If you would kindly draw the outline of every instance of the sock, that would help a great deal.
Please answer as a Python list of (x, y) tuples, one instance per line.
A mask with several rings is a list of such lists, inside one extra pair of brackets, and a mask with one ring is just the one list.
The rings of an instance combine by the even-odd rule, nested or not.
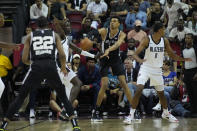
[(76, 118), (72, 118), (74, 119), (71, 119), (71, 124), (72, 122), (73, 127), (78, 127), (78, 124)]
[(8, 123), (7, 121), (3, 121), (1, 127), (1, 129), (5, 129), (7, 127)]
[(163, 109), (163, 111), (166, 115), (167, 114), (169, 113), (168, 109)]
[(134, 114), (136, 109), (130, 108), (130, 114)]

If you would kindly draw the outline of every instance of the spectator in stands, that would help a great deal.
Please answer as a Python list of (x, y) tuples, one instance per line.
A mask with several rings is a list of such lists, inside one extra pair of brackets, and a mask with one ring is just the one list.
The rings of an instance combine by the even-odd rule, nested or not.
[(35, 0), (35, 4), (33, 4), (30, 8), (30, 18), (31, 20), (35, 20), (41, 16), (47, 17), (48, 13), (48, 9), (47, 5), (42, 2), (42, 0)]
[(139, 10), (139, 2), (134, 2), (133, 4), (133, 8), (130, 8), (130, 12), (127, 13), (129, 14), (127, 14), (125, 22), (127, 30), (133, 29), (135, 25), (135, 21), (138, 20), (140, 20), (142, 23), (141, 27), (143, 28), (141, 29), (146, 29), (147, 23), (147, 16), (145, 12)]
[(103, 18), (105, 17), (108, 7), (106, 3), (105, 2), (101, 2), (101, 0), (96, 0), (94, 1), (89, 3), (87, 7), (87, 16), (92, 13), (93, 14), (95, 18), (100, 18), (102, 22), (103, 21), (105, 20)]
[(68, 11), (76, 11), (85, 12), (86, 10), (87, 5), (86, 0), (69, 0), (67, 4), (67, 7)]
[(147, 13), (148, 9), (149, 11), (150, 6), (150, 2), (147, 0), (141, 0), (139, 1), (140, 3), (139, 11), (140, 10), (144, 12)]
[(88, 33), (92, 31), (92, 30), (96, 30), (96, 29), (91, 27), (92, 21), (93, 20), (89, 17), (85, 17), (83, 21), (82, 22), (82, 27), (81, 32), (80, 30), (77, 36), (77, 38), (78, 40), (83, 39), (83, 38), (88, 36)]
[(66, 17), (65, 4), (60, 2), (62, 1), (60, 0), (48, 0), (47, 2), (48, 8), (49, 6), (48, 11), (48, 16), (49, 20), (53, 20), (53, 16), (55, 16), (57, 19), (62, 20), (66, 20)]
[(80, 65), (80, 55), (79, 54), (75, 54), (74, 53), (73, 58), (71, 62), (71, 66), (72, 68), (71, 69), (75, 72), (77, 73), (79, 69)]
[(143, 38), (147, 36), (146, 32), (145, 32), (141, 29), (142, 27), (142, 22), (140, 20), (136, 20), (135, 23), (134, 29), (132, 29), (132, 30), (128, 32), (127, 38), (129, 39), (133, 38), (135, 41), (136, 45), (140, 45), (139, 44), (143, 39)]
[(189, 33), (193, 33), (191, 32), (193, 31), (188, 28), (184, 26), (184, 21), (183, 19), (179, 19), (177, 23), (177, 26), (173, 28), (170, 32), (169, 36), (169, 40), (172, 42), (174, 42), (178, 44), (180, 44), (181, 48), (183, 48), (184, 44), (183, 46), (185, 35)]
[(193, 34), (190, 33), (185, 35), (185, 47), (183, 51), (182, 51), (184, 59), (185, 58), (192, 58), (192, 61), (189, 62), (185, 62), (184, 67), (185, 71), (184, 72), (184, 78), (183, 80), (186, 85), (188, 93), (190, 99), (191, 107), (191, 111), (193, 115), (194, 113), (196, 117), (197, 115), (197, 94), (197, 87), (196, 89), (197, 83), (197, 59), (196, 61), (197, 55), (197, 50), (196, 43), (193, 43), (193, 38), (194, 38)]
[(115, 0), (111, 1), (111, 15), (117, 16), (121, 17), (121, 20), (124, 20), (129, 10), (129, 5), (123, 0)]
[(26, 32), (25, 30), (26, 35), (22, 37), (21, 42), (23, 44), (24, 44), (26, 39), (27, 35), (31, 33), (32, 31), (31, 27), (26, 27)]
[(162, 7), (161, 9), (161, 4), (158, 2), (156, 1), (154, 2), (152, 7), (150, 7), (149, 11), (147, 13), (147, 22), (149, 27), (152, 27), (156, 21), (160, 21), (160, 17), (162, 16), (163, 12)]
[(100, 88), (100, 82), (101, 78), (100, 74), (99, 69), (95, 64), (96, 64), (96, 59), (91, 58), (87, 57), (86, 59), (86, 63), (87, 62), (85, 66), (80, 67), (78, 71), (78, 76), (81, 81), (83, 84), (83, 86), (81, 86), (81, 90), (83, 91), (94, 92), (90, 94), (94, 95), (93, 96), (93, 102), (92, 106), (95, 107), (97, 98)]
[(168, 21), (168, 23), (166, 31), (166, 35), (168, 36), (175, 23), (176, 22), (177, 22), (179, 18), (181, 18), (185, 20), (186, 20), (186, 15), (188, 14), (189, 10), (189, 6), (187, 4), (180, 2), (174, 2), (174, 0), (167, 0), (167, 3), (164, 9), (163, 15), (161, 17), (162, 20), (167, 19)]
[(171, 113), (174, 115), (184, 117), (188, 117), (192, 114), (191, 113), (189, 110), (191, 106), (189, 103), (190, 100), (189, 99), (187, 91), (187, 88), (184, 82), (183, 81), (184, 77), (183, 74), (181, 74), (177, 84), (178, 85), (174, 86), (171, 92), (171, 102), (170, 100)]
[(191, 21), (188, 22), (188, 28), (194, 32), (196, 36), (197, 34), (197, 11), (195, 11), (192, 13), (192, 17)]

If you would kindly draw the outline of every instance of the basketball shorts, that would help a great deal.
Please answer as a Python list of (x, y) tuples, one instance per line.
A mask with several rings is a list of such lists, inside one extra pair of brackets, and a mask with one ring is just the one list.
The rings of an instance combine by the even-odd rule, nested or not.
[(120, 59), (121, 58), (116, 58), (118, 59), (111, 61), (113, 60), (109, 60), (106, 58), (102, 59), (100, 61), (100, 71), (101, 77), (105, 77), (107, 76), (109, 72), (109, 68), (111, 67), (113, 74), (114, 75), (116, 76), (125, 75), (125, 72), (123, 64)]
[(150, 86), (157, 86), (164, 85), (164, 81), (162, 75), (162, 69), (160, 68), (150, 67), (141, 65), (138, 75), (137, 82), (138, 86), (139, 84), (144, 85), (145, 85), (145, 84), (150, 78)]
[(2, 80), (1, 81), (1, 76), (0, 79), (0, 99), (2, 95), (4, 90), (5, 86)]
[(66, 93), (67, 97), (69, 98), (70, 97), (70, 93), (73, 86), (73, 84), (71, 82), (72, 79), (77, 76), (75, 72), (73, 72), (70, 68), (66, 66), (66, 68), (68, 72), (68, 73), (65, 77), (64, 75), (61, 71), (60, 67), (59, 69), (58, 67), (58, 72), (61, 80), (64, 85), (65, 85)]

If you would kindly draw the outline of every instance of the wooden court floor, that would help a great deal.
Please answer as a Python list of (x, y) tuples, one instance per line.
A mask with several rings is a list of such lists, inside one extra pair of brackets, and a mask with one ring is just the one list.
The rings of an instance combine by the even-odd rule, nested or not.
[[(91, 123), (90, 119), (79, 119), (79, 124), (81, 128), (82, 131), (197, 131), (197, 118), (179, 118), (180, 122), (178, 123), (169, 123), (168, 121), (160, 119), (161, 118), (143, 118), (141, 122), (142, 123), (134, 123), (130, 125), (126, 125), (122, 123), (123, 119), (122, 118), (118, 118), (116, 119), (104, 119), (104, 123)], [(70, 122), (65, 122), (58, 120), (38, 120), (32, 119), (28, 121), (20, 120), (22, 121), (14, 121), (10, 122), (8, 127), (7, 130), (10, 131), (72, 131), (72, 126)]]

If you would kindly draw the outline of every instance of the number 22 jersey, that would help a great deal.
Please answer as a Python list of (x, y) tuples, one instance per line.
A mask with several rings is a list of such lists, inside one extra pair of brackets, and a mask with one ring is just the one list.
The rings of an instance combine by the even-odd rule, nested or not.
[(30, 52), (30, 60), (34, 61), (37, 60), (46, 59), (55, 60), (55, 52), (56, 48), (55, 35), (54, 31), (48, 29), (44, 29), (42, 30), (37, 30), (31, 33), (31, 37)]

